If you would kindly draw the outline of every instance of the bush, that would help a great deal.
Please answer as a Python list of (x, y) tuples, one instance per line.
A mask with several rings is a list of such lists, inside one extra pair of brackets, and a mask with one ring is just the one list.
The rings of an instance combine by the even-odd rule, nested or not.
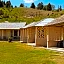
[(3, 15), (4, 13), (1, 9), (0, 11), (0, 15)]
[(12, 42), (12, 37), (9, 37), (8, 42)]

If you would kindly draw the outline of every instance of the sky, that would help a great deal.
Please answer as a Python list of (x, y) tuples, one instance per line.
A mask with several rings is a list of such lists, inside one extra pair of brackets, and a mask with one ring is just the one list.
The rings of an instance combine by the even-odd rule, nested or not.
[[(48, 5), (46, 4), (50, 3), (52, 4), (55, 5), (55, 8), (58, 8), (58, 4), (60, 6), (61, 5), (63, 9), (64, 7), (64, 0), (10, 0), (13, 6), (16, 6), (14, 5), (19, 6), (22, 2), (25, 6), (30, 7), (31, 3), (33, 3), (34, 2), (36, 6), (37, 6), (37, 5), (39, 2), (43, 2), (44, 5)], [(7, 0), (2, 0), (5, 1), (9, 1)]]

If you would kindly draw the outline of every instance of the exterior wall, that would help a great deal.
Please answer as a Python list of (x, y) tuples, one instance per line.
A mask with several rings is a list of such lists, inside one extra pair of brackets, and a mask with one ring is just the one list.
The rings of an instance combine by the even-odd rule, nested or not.
[(46, 45), (47, 41), (46, 34), (46, 29), (48, 28), (44, 27), (36, 27), (36, 29), (35, 40), (36, 46), (46, 46), (47, 44)]
[(23, 29), (21, 29), (20, 32), (20, 41), (21, 41), (25, 43), (27, 42), (27, 29), (25, 28)]
[[(10, 29), (6, 30), (7, 29), (4, 29), (0, 30), (0, 40), (8, 40), (9, 37), (11, 37), (11, 30)], [(14, 41), (14, 39), (17, 40), (19, 40), (19, 37), (16, 38), (17, 39), (14, 38), (14, 34), (12, 36)], [(12, 33), (14, 33), (14, 29), (13, 31), (12, 29)], [(19, 32), (18, 35), (19, 36)]]
[(35, 27), (29, 27), (31, 28), (27, 28), (27, 42), (30, 43), (35, 43)]
[(48, 36), (48, 46), (50, 47), (54, 46), (52, 47), (57, 46), (58, 41), (64, 40), (63, 39), (64, 36), (63, 33), (64, 35), (63, 31), (64, 31), (63, 27), (50, 26), (46, 27), (36, 27), (35, 40), (36, 46), (47, 46), (47, 34)]
[(0, 38), (2, 35), (2, 30), (0, 30)]
[(63, 39), (63, 27), (59, 27), (51, 26), (52, 27), (48, 27), (48, 31), (49, 39), (48, 43), (49, 45), (48, 44), (49, 47), (53, 46), (54, 47), (55, 46), (56, 48), (58, 41), (64, 40)]
[(48, 41), (48, 47), (57, 47), (57, 42), (59, 41)]
[(10, 30), (0, 30), (0, 39), (4, 39), (4, 36), (6, 40), (7, 39), (11, 36), (11, 34)]
[(7, 40), (11, 35), (11, 34), (10, 30), (3, 30), (3, 36), (6, 36)]

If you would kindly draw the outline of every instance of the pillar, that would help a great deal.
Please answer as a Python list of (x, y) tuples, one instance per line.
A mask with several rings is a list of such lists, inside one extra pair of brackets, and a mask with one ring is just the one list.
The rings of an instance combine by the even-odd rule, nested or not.
[(47, 35), (47, 50), (49, 47), (49, 35)]
[(18, 32), (18, 36), (20, 36), (19, 33), (19, 29)]
[(13, 38), (14, 36), (14, 29), (13, 31)]
[(3, 34), (3, 29), (2, 32), (2, 40), (3, 38), (4, 35)]

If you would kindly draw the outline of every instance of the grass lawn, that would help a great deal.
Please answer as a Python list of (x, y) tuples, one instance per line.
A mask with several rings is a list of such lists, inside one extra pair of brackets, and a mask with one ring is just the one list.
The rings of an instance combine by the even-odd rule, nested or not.
[(28, 46), (25, 44), (24, 44), (17, 42), (10, 43), (6, 42), (0, 42), (0, 64), (64, 64), (64, 53), (53, 52), (53, 51), (42, 49), (44, 48), (35, 48), (37, 47)]

